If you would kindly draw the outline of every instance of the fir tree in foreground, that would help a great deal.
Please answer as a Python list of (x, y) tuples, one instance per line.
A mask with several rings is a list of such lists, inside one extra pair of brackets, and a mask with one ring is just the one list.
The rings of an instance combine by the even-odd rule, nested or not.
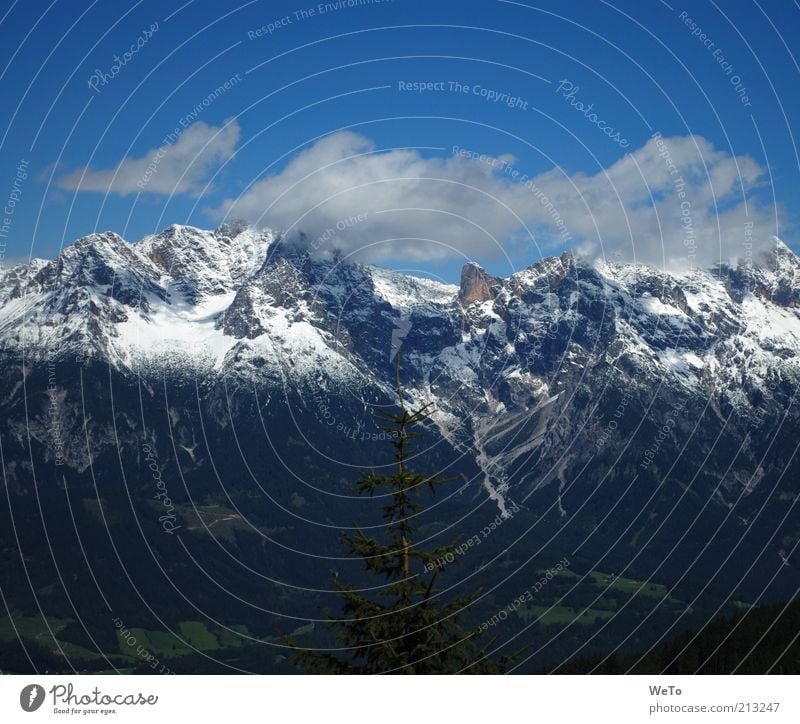
[(355, 485), (361, 494), (385, 494), (389, 502), (380, 507), (387, 524), (382, 538), (369, 537), (359, 530), (353, 535), (343, 535), (342, 542), (349, 555), (360, 557), (369, 573), (386, 581), (385, 585), (366, 596), (334, 576), (333, 582), (342, 600), (342, 618), (329, 623), (336, 631), (341, 652), (301, 651), (292, 658), (306, 673), (341, 674), (401, 673), (408, 674), (477, 673), (502, 673), (509, 659), (494, 661), (483, 658), (491, 642), (481, 649), (476, 642), (476, 632), (464, 628), (463, 619), (478, 592), (444, 602), (436, 597), (437, 561), (453, 550), (447, 546), (425, 551), (414, 544), (417, 516), (425, 507), (420, 498), (446, 482), (438, 476), (427, 477), (408, 466), (410, 442), (420, 434), (418, 428), (432, 412), (430, 404), (411, 412), (406, 406), (400, 383), (400, 370), (398, 353), (397, 378), (399, 412), (380, 415), (395, 450), (395, 470), (389, 475), (365, 474)]

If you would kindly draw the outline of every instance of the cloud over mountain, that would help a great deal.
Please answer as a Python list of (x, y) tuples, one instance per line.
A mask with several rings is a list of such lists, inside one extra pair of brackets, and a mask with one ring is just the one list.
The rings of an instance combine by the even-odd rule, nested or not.
[(350, 132), (339, 132), (323, 138), (294, 157), (282, 171), (254, 182), (237, 198), (229, 198), (211, 213), (220, 218), (242, 217), (263, 225), (303, 233), (309, 244), (323, 252), (333, 248), (375, 262), (388, 258), (437, 259), (456, 254), (478, 259), (502, 256), (511, 237), (530, 236), (546, 253), (562, 246), (577, 246), (581, 251), (673, 267), (706, 265), (722, 258), (740, 258), (747, 253), (747, 244), (768, 243), (771, 233), (768, 214), (749, 195), (764, 170), (751, 157), (726, 154), (701, 136), (662, 138), (655, 135), (642, 147), (596, 173), (569, 173), (559, 167), (529, 178), (510, 155), (495, 157), (460, 150), (447, 157), (426, 157), (414, 149), (378, 150), (369, 138)]

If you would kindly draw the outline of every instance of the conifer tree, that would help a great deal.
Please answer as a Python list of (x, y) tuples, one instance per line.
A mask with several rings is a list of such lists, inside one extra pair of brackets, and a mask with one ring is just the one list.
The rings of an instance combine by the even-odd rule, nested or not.
[(448, 481), (436, 476), (424, 476), (409, 465), (410, 443), (421, 434), (419, 428), (432, 412), (430, 404), (413, 411), (407, 408), (400, 382), (400, 352), (397, 357), (397, 390), (400, 410), (380, 415), (394, 450), (394, 469), (390, 474), (365, 473), (355, 485), (360, 494), (385, 494), (389, 501), (380, 508), (387, 523), (382, 537), (372, 537), (357, 529), (354, 534), (343, 534), (342, 542), (348, 554), (362, 559), (366, 571), (385, 581), (385, 585), (365, 595), (335, 576), (333, 581), (342, 602), (342, 618), (331, 622), (341, 651), (299, 651), (292, 660), (308, 673), (332, 674), (337, 673), (365, 674), (380, 673), (428, 674), (455, 673), (502, 673), (509, 659), (494, 661), (484, 657), (490, 643), (481, 648), (476, 641), (477, 633), (466, 629), (462, 621), (478, 592), (444, 601), (440, 600), (435, 583), (439, 569), (435, 563), (454, 550), (449, 546), (425, 550), (414, 544), (418, 516), (425, 506), (420, 499)]

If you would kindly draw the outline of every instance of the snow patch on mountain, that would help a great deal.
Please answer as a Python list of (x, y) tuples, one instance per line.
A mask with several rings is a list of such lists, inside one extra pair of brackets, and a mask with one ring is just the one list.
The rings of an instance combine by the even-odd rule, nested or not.
[(218, 326), (218, 318), (233, 300), (236, 292), (228, 292), (217, 296), (211, 296), (196, 304), (191, 304), (182, 298), (169, 303), (161, 302), (147, 313), (131, 313), (126, 320), (116, 327), (117, 336), (114, 341), (120, 355), (130, 367), (135, 360), (139, 364), (152, 360), (169, 360), (174, 363), (186, 358), (198, 357), (202, 360), (208, 360), (214, 368), (219, 369), (227, 353), (238, 340), (225, 334)]

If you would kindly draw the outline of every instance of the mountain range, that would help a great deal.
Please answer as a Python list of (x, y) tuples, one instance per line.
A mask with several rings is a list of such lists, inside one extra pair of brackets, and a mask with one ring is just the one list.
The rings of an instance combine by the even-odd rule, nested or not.
[[(541, 629), (519, 624), (540, 646), (530, 666), (543, 667), (579, 650), (582, 655), (645, 645), (733, 606), (792, 598), (800, 586), (797, 445), (800, 423), (795, 397), (800, 379), (800, 259), (777, 238), (765, 254), (733, 264), (677, 271), (563, 253), (501, 279), (468, 262), (457, 286), (345, 260), (335, 250), (325, 254), (306, 238), (234, 223), (211, 230), (176, 225), (132, 244), (111, 232), (90, 234), (64, 249), (58, 257), (3, 269), (0, 277), (1, 435), (6, 506), (0, 513), (3, 606), (9, 611), (36, 612), (72, 623), (74, 637), (53, 641), (108, 656), (115, 647), (114, 615), (143, 630), (172, 630), (187, 619), (244, 641), (262, 641), (321, 618), (320, 608), (336, 606), (329, 575), (358, 576), (359, 562), (342, 558), (336, 542), (343, 528), (379, 526), (375, 503), (356, 498), (350, 485), (361, 468), (391, 465), (391, 451), (374, 414), (395, 404), (398, 363), (405, 396), (434, 409), (413, 464), (454, 478), (448, 492), (423, 514), (422, 527), (430, 541), (469, 538), (493, 521), (492, 534), (444, 575), (453, 594), (481, 583), (480, 616), (497, 610), (530, 584), (536, 572), (568, 555), (571, 575), (553, 586), (545, 605), (594, 612), (588, 627), (549, 618)], [(193, 655), (210, 656), (196, 641)]]

